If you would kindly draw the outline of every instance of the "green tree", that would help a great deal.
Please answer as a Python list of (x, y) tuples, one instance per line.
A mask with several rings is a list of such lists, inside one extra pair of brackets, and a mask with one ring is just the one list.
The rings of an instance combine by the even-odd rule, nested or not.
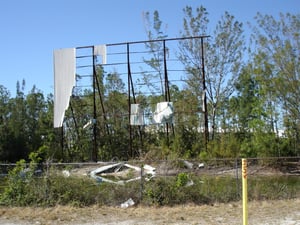
[(210, 109), (210, 114), (212, 130), (212, 139), (214, 138), (214, 134), (217, 128), (222, 128), (220, 122), (220, 118), (224, 102), (231, 96), (234, 91), (234, 84), (237, 79), (242, 66), (243, 54), (245, 46), (243, 32), (243, 24), (237, 21), (234, 17), (227, 12), (226, 11), (218, 22), (211, 38), (208, 44), (206, 53), (207, 61), (206, 65), (207, 65), (206, 75), (207, 79), (207, 93)]
[(45, 116), (46, 112), (46, 107), (44, 97), (41, 91), (37, 90), (35, 86), (34, 86), (29, 94), (27, 94), (26, 99), (26, 111), (27, 119), (26, 123), (27, 143), (28, 147), (30, 151), (34, 151), (38, 150), (41, 145), (42, 147), (43, 137), (43, 131), (42, 129), (43, 123), (42, 121)]
[(128, 113), (128, 96), (125, 90), (125, 85), (117, 72), (107, 74), (105, 81), (105, 102), (107, 118), (107, 121), (109, 129), (109, 133), (106, 133), (104, 140), (105, 140), (106, 146), (109, 146), (109, 149), (105, 149), (110, 158), (117, 157), (120, 159), (126, 159), (128, 151), (128, 126), (129, 122)]
[(236, 88), (236, 96), (232, 97), (230, 106), (231, 108), (231, 114), (232, 118), (235, 118), (235, 123), (236, 125), (232, 127), (232, 132), (237, 133), (242, 144), (241, 148), (243, 153), (247, 156), (257, 156), (257, 149), (255, 149), (255, 141), (254, 136), (259, 133), (258, 135), (267, 134), (265, 127), (265, 119), (267, 115), (264, 109), (264, 102), (260, 95), (260, 84), (253, 73), (253, 66), (249, 64), (249, 65), (243, 68), (239, 77), (235, 84)]
[(48, 124), (46, 126), (47, 110), (43, 94), (34, 86), (29, 94), (25, 95), (24, 91), (25, 89), (25, 81), (23, 80), (21, 85), (17, 81), (17, 90), (15, 98), (10, 98), (8, 91), (5, 88), (1, 87), (1, 110), (0, 114), (1, 122), (0, 130), (1, 134), (1, 142), (0, 146), (3, 161), (15, 162), (21, 159), (27, 159), (30, 152), (37, 151), (40, 147), (44, 145), (44, 139), (48, 133), (49, 129)]
[(171, 95), (174, 102), (175, 115), (174, 122), (176, 126), (176, 133), (174, 143), (172, 147), (179, 157), (196, 157), (199, 153), (203, 147), (203, 141), (199, 137), (199, 131), (197, 125), (201, 123), (201, 110), (199, 110), (197, 97), (191, 90), (187, 89), (181, 90), (176, 86), (171, 86)]
[[(203, 88), (202, 83), (202, 73), (201, 69), (202, 61), (202, 57), (201, 44), (201, 39), (189, 39), (180, 42), (179, 49), (180, 51), (178, 57), (185, 67), (187, 71), (187, 84), (189, 89), (197, 96), (201, 102), (202, 101)], [(185, 16), (183, 19), (183, 31), (180, 31), (181, 36), (186, 37), (205, 35), (207, 34), (207, 27), (209, 22), (207, 9), (202, 6), (196, 8), (196, 14), (195, 16), (192, 7), (187, 6), (187, 7), (183, 9)], [(200, 102), (199, 106), (203, 103)]]
[[(234, 83), (238, 76), (242, 63), (242, 57), (245, 45), (244, 40), (242, 23), (238, 22), (234, 17), (227, 12), (226, 11), (218, 22), (211, 37), (205, 41), (205, 48), (204, 52), (201, 52), (201, 43), (199, 39), (192, 39), (181, 41), (181, 47), (180, 58), (187, 69), (188, 73), (188, 83), (192, 89), (197, 95), (204, 112), (204, 100), (207, 95), (210, 120), (209, 124), (212, 128), (211, 138), (214, 138), (215, 129), (220, 128), (220, 114), (223, 102), (225, 102), (231, 95), (234, 91)], [(193, 11), (192, 7), (186, 7), (184, 10), (185, 15), (183, 25), (183, 31), (181, 31), (181, 36), (199, 36), (207, 33), (209, 21), (208, 14), (205, 8), (202, 6)], [(203, 89), (203, 72), (201, 69), (203, 55), (205, 59), (205, 76), (206, 90)]]
[[(163, 23), (160, 19), (159, 12), (155, 10), (153, 14), (153, 19), (152, 21), (149, 12), (144, 13), (143, 16), (145, 29), (149, 42), (145, 42), (145, 46), (150, 52), (150, 59), (144, 59), (144, 61), (151, 69), (155, 71), (155, 73), (149, 72), (144, 72), (142, 80), (153, 92), (159, 92), (164, 93), (164, 67), (163, 61), (164, 57), (163, 46), (163, 41), (153, 41), (163, 39), (167, 37), (166, 30), (166, 25), (165, 28), (162, 27)], [(159, 78), (160, 83), (160, 87), (157, 87), (155, 82), (152, 81)]]
[(9, 151), (7, 151), (10, 144), (10, 137), (12, 136), (11, 131), (9, 128), (9, 121), (10, 111), (9, 106), (10, 98), (10, 94), (9, 92), (4, 86), (0, 85), (0, 153), (1, 161), (7, 161), (8, 159)]
[(8, 124), (8, 132), (10, 136), (9, 138), (10, 140), (8, 148), (9, 150), (9, 155), (8, 160), (11, 162), (17, 161), (20, 159), (25, 159), (28, 155), (29, 151), (27, 143), (27, 137), (28, 131), (26, 128), (27, 117), (26, 110), (26, 100), (24, 92), (25, 88), (25, 81), (23, 79), (21, 87), (19, 82), (17, 82), (17, 86), (16, 97), (10, 99), (9, 104), (9, 110), (10, 112)]
[(274, 93), (277, 99), (276, 104), (280, 110), (276, 110), (282, 115), (283, 125), (278, 124), (284, 129), (287, 136), (293, 143), (294, 154), (299, 154), (300, 134), (300, 109), (298, 103), (300, 99), (300, 85), (299, 81), (300, 77), (300, 65), (299, 61), (300, 47), (300, 14), (293, 15), (288, 13), (286, 14), (280, 14), (277, 19), (272, 16), (258, 13), (255, 18), (258, 26), (253, 26), (253, 34), (254, 51), (252, 52), (255, 57), (260, 57), (266, 63), (261, 63), (257, 66), (262, 70), (267, 63), (271, 68), (271, 72), (267, 74), (268, 84), (268, 93)]

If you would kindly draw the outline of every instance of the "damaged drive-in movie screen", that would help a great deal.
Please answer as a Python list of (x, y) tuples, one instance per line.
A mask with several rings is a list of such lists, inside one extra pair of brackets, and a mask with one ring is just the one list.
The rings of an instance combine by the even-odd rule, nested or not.
[(144, 0), (79, 1), (69, 0), (11, 0), (1, 2), (0, 74), (0, 225), (170, 225), (229, 225), (300, 225), (300, 12), (299, 0), (251, 0), (238, 1), (200, 0), (196, 1)]

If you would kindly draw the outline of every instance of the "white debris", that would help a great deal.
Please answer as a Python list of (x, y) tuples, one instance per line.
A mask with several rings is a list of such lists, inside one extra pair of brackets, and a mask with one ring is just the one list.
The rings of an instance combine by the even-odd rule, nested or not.
[(63, 170), (62, 173), (64, 177), (70, 177), (70, 172), (67, 170)]
[(204, 163), (199, 163), (198, 168), (204, 168)]
[(134, 205), (135, 203), (132, 198), (129, 198), (127, 201), (121, 204), (121, 208), (127, 208)]
[(144, 172), (144, 173), (149, 174), (155, 176), (156, 172), (156, 168), (155, 168), (151, 166), (146, 164), (146, 165), (143, 166)]
[(143, 165), (143, 174), (141, 174), (141, 167), (135, 166), (129, 164), (123, 163), (117, 163), (109, 165), (103, 166), (102, 166), (90, 172), (90, 176), (96, 180), (100, 182), (107, 182), (117, 184), (123, 184), (141, 179), (141, 175), (145, 176), (146, 175), (147, 176), (146, 180), (150, 180), (151, 178), (155, 176), (155, 168), (151, 166), (147, 165)]
[(186, 187), (194, 185), (194, 182), (191, 180), (189, 180), (185, 186), (188, 186)]
[(189, 162), (185, 160), (183, 162), (185, 166), (189, 169), (192, 169), (193, 167), (193, 163)]

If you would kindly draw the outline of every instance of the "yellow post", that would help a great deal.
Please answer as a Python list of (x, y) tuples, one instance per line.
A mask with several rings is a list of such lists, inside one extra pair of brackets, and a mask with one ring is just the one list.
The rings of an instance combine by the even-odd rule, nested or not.
[(248, 225), (248, 211), (247, 207), (248, 207), (247, 188), (247, 159), (242, 159), (242, 187), (243, 205), (243, 225)]

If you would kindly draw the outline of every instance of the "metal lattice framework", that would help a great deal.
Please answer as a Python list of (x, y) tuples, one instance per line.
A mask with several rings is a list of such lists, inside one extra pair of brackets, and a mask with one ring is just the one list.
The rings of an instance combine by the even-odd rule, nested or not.
[[(91, 154), (91, 158), (94, 162), (98, 160), (97, 151), (97, 139), (100, 138), (97, 129), (97, 114), (101, 114), (103, 118), (104, 122), (108, 120), (104, 98), (106, 93), (102, 93), (101, 82), (99, 79), (99, 71), (108, 74), (117, 73), (126, 86), (125, 90), (128, 101), (128, 113), (126, 117), (128, 120), (128, 133), (129, 137), (128, 150), (128, 155), (133, 156), (134, 152), (132, 148), (133, 132), (133, 127), (130, 123), (131, 109), (130, 111), (131, 104), (137, 104), (136, 96), (141, 95), (152, 96), (156, 95), (162, 97), (161, 101), (170, 102), (172, 101), (170, 94), (170, 84), (175, 85), (180, 88), (184, 88), (186, 76), (188, 72), (177, 56), (180, 50), (177, 43), (185, 41), (199, 40), (201, 57), (200, 67), (199, 79), (202, 83), (204, 92), (203, 104), (204, 122), (204, 137), (206, 144), (208, 139), (208, 123), (205, 90), (206, 90), (205, 77), (204, 52), (204, 40), (209, 36), (198, 36), (194, 37), (171, 38), (165, 39), (106, 44), (106, 57), (105, 61), (94, 54), (95, 46), (88, 46), (76, 47), (76, 75), (77, 79), (75, 88), (73, 90), (73, 97), (80, 95), (84, 95), (85, 89), (93, 95), (92, 111), (90, 115), (92, 123), (93, 149)], [(172, 123), (165, 123), (165, 132), (168, 138), (170, 133), (174, 134), (174, 128)], [(78, 127), (71, 102), (70, 103), (70, 109), (78, 135)], [(141, 126), (136, 126), (138, 130), (139, 136), (142, 143)], [(105, 123), (106, 130), (109, 135), (109, 124)], [(146, 119), (146, 126), (150, 124), (151, 119)], [(149, 115), (145, 114), (146, 118)]]

